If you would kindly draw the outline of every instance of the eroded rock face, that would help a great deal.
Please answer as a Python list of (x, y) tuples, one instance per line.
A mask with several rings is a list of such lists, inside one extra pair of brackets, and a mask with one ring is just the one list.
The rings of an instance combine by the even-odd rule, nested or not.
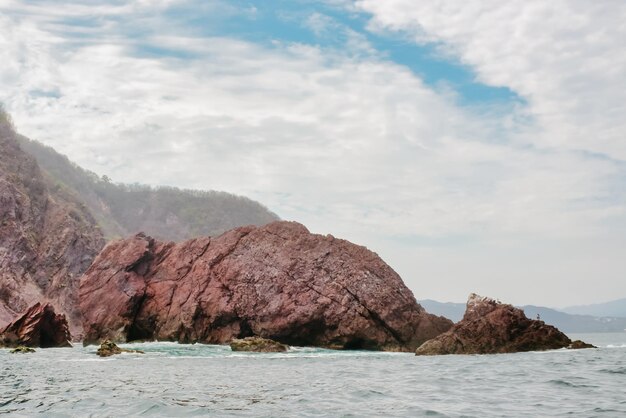
[(225, 343), (234, 339), (257, 335), (291, 345), (299, 345), (392, 350), (413, 350), (423, 342), (447, 330), (453, 324), (449, 320), (426, 313), (396, 273), (375, 254), (363, 247), (333, 237), (310, 234), (300, 223), (275, 222), (262, 227), (244, 227), (235, 229), (215, 238), (200, 238), (177, 244), (159, 242), (140, 234), (132, 238), (111, 243), (100, 254), (80, 281), (80, 307), (84, 317), (85, 344), (109, 339), (116, 341), (147, 340), (170, 340), (185, 342)]
[(236, 339), (230, 342), (231, 351), (252, 352), (286, 352), (289, 346), (269, 339), (257, 337), (247, 337), (243, 339)]
[(477, 354), (506, 353), (564, 348), (569, 346), (571, 342), (567, 336), (554, 327), (546, 324), (542, 321), (528, 319), (522, 310), (489, 298), (471, 294), (468, 300), (465, 314), (462, 320), (446, 332), (420, 346), (416, 351), (416, 355), (465, 354)]
[(104, 240), (92, 216), (62, 185), (56, 184), (42, 173), (34, 159), (21, 150), (16, 140), (16, 135), (10, 127), (0, 123), (0, 328), (16, 319), (35, 303), (40, 301), (53, 303), (58, 311), (66, 315), (71, 329), (77, 337), (80, 333), (81, 324), (78, 308), (78, 283), (81, 276), (104, 245)]
[(71, 337), (67, 321), (63, 314), (56, 314), (54, 308), (49, 304), (44, 305), (37, 303), (30, 308), (24, 315), (14, 322), (10, 324), (0, 332), (0, 346), (15, 347), (19, 346), (48, 348), (51, 347), (71, 347)]

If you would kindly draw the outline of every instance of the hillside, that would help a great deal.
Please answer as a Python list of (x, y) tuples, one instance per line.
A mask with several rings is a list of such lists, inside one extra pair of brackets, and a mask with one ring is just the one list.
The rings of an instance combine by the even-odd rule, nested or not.
[[(626, 330), (626, 318), (612, 317), (600, 317), (588, 315), (575, 315), (558, 311), (550, 308), (526, 305), (521, 307), (529, 318), (534, 319), (538, 314), (545, 323), (555, 326), (564, 332), (575, 333), (600, 332), (621, 332)], [(431, 300), (420, 300), (418, 301), (428, 312), (446, 317), (457, 323), (461, 320), (465, 311), (466, 305), (463, 303), (444, 303)]]
[(77, 307), (77, 291), (79, 278), (88, 267), (105, 243), (101, 232), (87, 208), (72, 194), (49, 183), (35, 160), (21, 149), (9, 119), (0, 108), (0, 327), (9, 322), (36, 302), (52, 303), (57, 311), (65, 314), (74, 334), (80, 329), (80, 317)]
[(223, 192), (186, 190), (170, 187), (153, 188), (149, 186), (136, 184), (130, 185), (113, 183), (105, 176), (101, 177), (94, 173), (80, 167), (50, 147), (22, 136), (18, 136), (21, 147), (34, 157), (56, 187), (79, 197), (93, 214), (107, 239), (125, 237), (138, 232), (144, 232), (158, 239), (178, 241), (197, 236), (214, 236), (233, 228), (244, 225), (262, 225), (277, 220), (277, 216), (259, 203), (247, 198)]

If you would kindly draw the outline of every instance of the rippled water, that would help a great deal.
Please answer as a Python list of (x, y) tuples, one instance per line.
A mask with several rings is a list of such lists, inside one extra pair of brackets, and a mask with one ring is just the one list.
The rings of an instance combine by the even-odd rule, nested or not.
[(202, 416), (353, 416), (448, 416), (452, 417), (523, 416), (626, 416), (626, 333), (573, 335), (600, 346), (599, 350), (558, 351), (476, 356), (416, 357), (410, 354), (363, 352), (344, 352), (314, 349), (296, 349), (282, 354), (250, 354), (234, 353), (226, 346), (184, 345), (165, 343), (125, 345), (147, 351), (145, 355), (126, 354), (102, 360), (95, 355), (96, 347), (38, 350), (35, 354), (15, 355), (0, 349), (0, 414), (15, 416)]

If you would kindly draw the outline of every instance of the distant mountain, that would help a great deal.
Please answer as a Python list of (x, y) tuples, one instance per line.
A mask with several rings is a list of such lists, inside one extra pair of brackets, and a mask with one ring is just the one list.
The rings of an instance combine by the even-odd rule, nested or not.
[(425, 300), (418, 300), (418, 303), (423, 307), (430, 313), (437, 315), (446, 317), (454, 322), (459, 322), (462, 318), (464, 314), (466, 307), (466, 303), (440, 302), (433, 300), (427, 299)]
[[(588, 315), (576, 315), (567, 313), (544, 307), (539, 307), (531, 305), (521, 306), (528, 318), (536, 318), (538, 314), (541, 319), (547, 323), (555, 326), (565, 333), (610, 332), (622, 332), (626, 330), (626, 318), (612, 317), (599, 317)], [(448, 318), (455, 322), (460, 321), (465, 311), (465, 303), (444, 303), (431, 300), (420, 300), (419, 302), (428, 312)]]
[(580, 315), (570, 314), (547, 308), (528, 305), (521, 307), (529, 318), (534, 318), (539, 314), (541, 319), (547, 323), (554, 325), (564, 332), (576, 333), (599, 332), (622, 332), (626, 330), (626, 318), (602, 316)]
[(584, 315), (607, 316), (626, 318), (626, 298), (603, 303), (568, 307), (561, 310), (568, 313)]
[(109, 240), (128, 236), (138, 232), (143, 232), (158, 239), (178, 241), (198, 236), (214, 236), (236, 227), (246, 225), (264, 225), (280, 218), (259, 203), (247, 198), (223, 192), (211, 191), (182, 190), (174, 187), (165, 187), (153, 188), (149, 186), (137, 184), (130, 185), (113, 183), (105, 176), (101, 176), (80, 167), (52, 148), (18, 134), (17, 138), (22, 149), (36, 158), (39, 165), (56, 189), (75, 196), (84, 203), (91, 214), (95, 217), (105, 236)]

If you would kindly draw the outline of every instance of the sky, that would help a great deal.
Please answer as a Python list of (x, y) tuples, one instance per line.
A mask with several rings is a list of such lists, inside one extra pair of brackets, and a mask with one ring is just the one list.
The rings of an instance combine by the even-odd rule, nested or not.
[(385, 0), (321, 0), (227, 1), (223, 0), (35, 1), (0, 0), (0, 98), (21, 133), (53, 147), (84, 167), (119, 182), (229, 191), (256, 199), (284, 219), (301, 222), (314, 232), (345, 238), (375, 251), (400, 274), (417, 298), (464, 302), (471, 291), (516, 304), (532, 304), (556, 307), (599, 302), (626, 297), (626, 24), (626, 3), (622, 0), (533, 0), (504, 2), (497, 0)]

